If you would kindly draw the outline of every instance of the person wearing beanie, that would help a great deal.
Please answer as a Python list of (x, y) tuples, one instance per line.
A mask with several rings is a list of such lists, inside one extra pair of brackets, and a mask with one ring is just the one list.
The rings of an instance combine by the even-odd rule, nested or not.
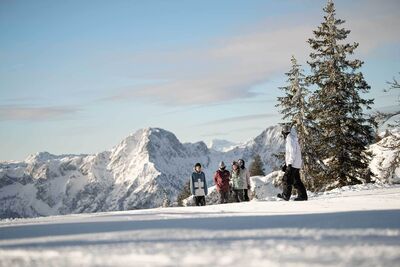
[(235, 160), (232, 164), (232, 169), (230, 178), (232, 186), (235, 202), (240, 202), (244, 201), (244, 196), (243, 191), (244, 193), (244, 188), (248, 188), (247, 187), (245, 180), (242, 180), (242, 176), (239, 174), (241, 173), (239, 165)]
[(299, 143), (296, 128), (289, 125), (285, 125), (282, 129), (282, 134), (286, 141), (285, 148), (285, 164), (282, 169), (285, 173), (284, 173), (282, 185), (283, 185), (283, 192), (277, 195), (277, 197), (287, 201), (290, 199), (292, 192), (292, 187), (296, 188), (298, 193), (297, 198), (294, 199), (297, 201), (306, 201), (308, 198), (305, 186), (301, 180), (300, 175), (300, 169), (302, 165), (301, 149)]
[(238, 162), (240, 168), (240, 172), (241, 178), (244, 182), (244, 201), (249, 201), (248, 191), (251, 189), (250, 184), (250, 174), (248, 170), (245, 166), (245, 162), (243, 159), (239, 159)]
[(230, 173), (227, 169), (226, 171), (226, 166), (224, 162), (222, 160), (219, 165), (219, 169), (216, 172), (214, 176), (214, 182), (216, 186), (217, 191), (220, 195), (220, 204), (228, 203), (230, 189), (229, 185), (230, 177)]
[(208, 190), (205, 175), (203, 171), (202, 172), (202, 167), (200, 163), (196, 163), (190, 180), (190, 189), (195, 201), (196, 206), (205, 206), (206, 204), (205, 196), (208, 194)]

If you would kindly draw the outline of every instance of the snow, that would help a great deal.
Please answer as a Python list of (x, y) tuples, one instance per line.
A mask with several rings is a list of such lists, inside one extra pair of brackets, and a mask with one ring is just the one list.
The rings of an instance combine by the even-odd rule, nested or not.
[(19, 217), (29, 217), (91, 212), (111, 211), (158, 207), (169, 201), (171, 203), (175, 202), (179, 193), (191, 175), (194, 164), (198, 161), (203, 165), (208, 184), (212, 186), (212, 177), (218, 167), (218, 163), (222, 160), (229, 164), (234, 160), (242, 158), (249, 162), (255, 154), (260, 154), (264, 160), (266, 172), (273, 171), (279, 164), (273, 155), (282, 149), (283, 141), (281, 137), (279, 127), (269, 127), (253, 140), (245, 145), (233, 148), (225, 153), (208, 148), (204, 142), (190, 143), (181, 143), (173, 133), (159, 128), (147, 128), (139, 130), (124, 139), (110, 150), (93, 155), (53, 155), (47, 152), (42, 152), (29, 156), (24, 162), (0, 162), (0, 218)]
[[(233, 160), (241, 158), (245, 159), (247, 166), (256, 154), (261, 155), (266, 173), (270, 173), (271, 177), (260, 177), (252, 179), (254, 195), (258, 200), (272, 200), (277, 190), (276, 187), (280, 172), (276, 172), (281, 162), (273, 155), (283, 151), (284, 142), (279, 126), (268, 128), (252, 140), (225, 152), (216, 151), (208, 148), (204, 142), (190, 143), (181, 143), (173, 133), (157, 128), (145, 128), (130, 135), (110, 150), (93, 155), (64, 155), (58, 156), (43, 152), (30, 156), (23, 162), (0, 162), (0, 218), (30, 217), (95, 212), (100, 212), (160, 207), (165, 203), (174, 203), (183, 186), (187, 182), (195, 163), (199, 162), (203, 165), (209, 187), (213, 185), (212, 178), (221, 160), (229, 166)], [(378, 183), (400, 183), (400, 166), (399, 133), (393, 130), (390, 134), (369, 148), (373, 156), (370, 166), (374, 174), (373, 180)], [(211, 187), (207, 200), (211, 203), (218, 203), (218, 196)]]
[(374, 180), (381, 182), (396, 183), (400, 183), (400, 131), (397, 129), (393, 129), (390, 134), (375, 144), (371, 145), (368, 151), (372, 153), (373, 157), (370, 163), (370, 168), (374, 176)]
[[(323, 194), (312, 195), (308, 202), (282, 201), (256, 201), (199, 207), (181, 207), (43, 217), (0, 221), (0, 266), (294, 266), (398, 266), (400, 258), (400, 186), (370, 184), (343, 188)], [(262, 180), (271, 181), (272, 177), (253, 177), (253, 181), (259, 186), (263, 184)]]
[(225, 152), (229, 151), (235, 148), (236, 147), (241, 145), (242, 144), (232, 142), (230, 141), (218, 139), (213, 139), (208, 146), (209, 149), (212, 149), (216, 151)]
[(379, 136), (383, 137), (387, 132), (399, 132), (400, 130), (398, 127), (393, 127), (399, 124), (400, 120), (400, 114), (399, 107), (395, 107), (397, 108), (396, 112), (389, 114), (380, 121), (377, 131)]

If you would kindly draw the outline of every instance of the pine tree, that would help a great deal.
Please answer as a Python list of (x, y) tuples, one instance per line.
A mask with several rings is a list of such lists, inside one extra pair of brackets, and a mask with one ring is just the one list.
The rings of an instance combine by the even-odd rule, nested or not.
[(164, 197), (162, 207), (167, 208), (165, 207), (169, 207), (171, 206), (171, 202), (168, 196), (167, 192), (164, 192)]
[(302, 170), (302, 175), (308, 188), (313, 190), (317, 187), (314, 182), (319, 177), (323, 175), (321, 164), (322, 161), (317, 158), (314, 152), (315, 141), (315, 136), (318, 135), (318, 131), (310, 117), (309, 107), (307, 101), (309, 93), (305, 79), (306, 79), (300, 64), (298, 64), (296, 58), (292, 56), (291, 61), (292, 65), (290, 71), (285, 75), (288, 77), (286, 86), (279, 88), (286, 94), (282, 97), (278, 97), (278, 103), (276, 106), (280, 108), (280, 112), (283, 116), (282, 118), (284, 122), (281, 124), (289, 124), (295, 127), (298, 133), (299, 141), (301, 147), (304, 166)]
[(263, 164), (262, 160), (259, 154), (256, 154), (254, 158), (252, 163), (251, 163), (249, 168), (250, 176), (265, 176)]
[(319, 145), (315, 147), (314, 153), (320, 158), (325, 158), (328, 166), (323, 183), (329, 187), (341, 186), (355, 184), (368, 180), (370, 172), (368, 168), (369, 156), (365, 152), (366, 147), (373, 139), (373, 119), (365, 116), (364, 109), (369, 109), (374, 100), (361, 98), (360, 93), (367, 93), (370, 87), (364, 79), (363, 74), (358, 70), (364, 63), (357, 59), (349, 59), (349, 55), (353, 54), (359, 43), (344, 43), (350, 31), (340, 26), (346, 21), (335, 18), (335, 7), (333, 1), (329, 0), (324, 10), (325, 14), (323, 23), (314, 32), (314, 38), (309, 39), (308, 42), (313, 50), (311, 54), (309, 63), (312, 74), (306, 79), (310, 84), (315, 86), (316, 90), (309, 100), (312, 110), (310, 115), (320, 133), (318, 141)]
[[(305, 76), (301, 67), (297, 62), (296, 58), (293, 55), (291, 59), (292, 66), (290, 70), (286, 75), (288, 77), (287, 81), (287, 85), (283, 87), (278, 87), (286, 94), (282, 97), (278, 97), (278, 102), (279, 102), (276, 106), (280, 108), (280, 113), (283, 114), (282, 119), (293, 125), (303, 125), (305, 118), (307, 108), (306, 97), (309, 92), (306, 86), (305, 80)], [(300, 140), (303, 133), (299, 128), (299, 134)]]
[(190, 187), (190, 181), (188, 181), (184, 186), (179, 194), (177, 198), (178, 206), (183, 206), (183, 200), (191, 196)]

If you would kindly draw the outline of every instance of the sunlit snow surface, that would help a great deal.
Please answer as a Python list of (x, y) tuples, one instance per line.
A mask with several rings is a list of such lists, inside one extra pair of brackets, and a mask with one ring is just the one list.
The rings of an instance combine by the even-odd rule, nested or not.
[(314, 196), (308, 202), (258, 201), (200, 207), (164, 208), (132, 211), (71, 215), (0, 221), (0, 266), (323, 266), (399, 266), (400, 260), (400, 186), (368, 185), (364, 186), (349, 187)]

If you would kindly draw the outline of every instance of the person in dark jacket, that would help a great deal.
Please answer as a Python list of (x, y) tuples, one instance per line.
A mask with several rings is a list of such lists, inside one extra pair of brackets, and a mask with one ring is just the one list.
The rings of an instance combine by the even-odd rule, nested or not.
[(226, 166), (224, 162), (222, 160), (219, 165), (219, 169), (216, 172), (214, 176), (214, 182), (216, 186), (217, 191), (220, 195), (220, 204), (228, 203), (229, 194), (230, 190), (229, 184), (230, 178), (230, 173), (227, 169), (226, 171)]
[(196, 163), (194, 169), (194, 171), (191, 176), (190, 183), (190, 189), (195, 201), (197, 207), (198, 206), (205, 206), (206, 204), (205, 196), (208, 194), (208, 190), (205, 175), (203, 171), (202, 173), (202, 167), (200, 163)]
[(283, 193), (278, 194), (278, 198), (281, 198), (287, 201), (291, 198), (292, 188), (294, 186), (297, 190), (298, 195), (295, 201), (306, 201), (308, 198), (305, 186), (301, 180), (300, 175), (300, 169), (302, 165), (301, 149), (299, 143), (296, 128), (289, 125), (285, 125), (282, 130), (282, 134), (286, 140), (285, 151), (285, 164), (282, 169), (285, 173), (283, 177)]

